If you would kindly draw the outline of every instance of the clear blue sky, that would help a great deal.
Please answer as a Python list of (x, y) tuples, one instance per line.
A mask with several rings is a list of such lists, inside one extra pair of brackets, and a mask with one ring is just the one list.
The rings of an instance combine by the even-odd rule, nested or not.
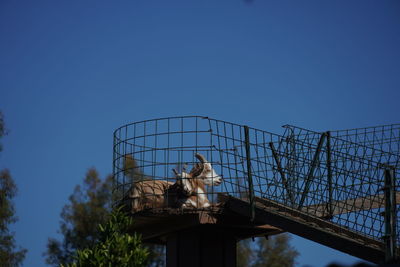
[[(15, 201), (19, 221), (14, 227), (18, 244), (29, 249), (24, 266), (43, 266), (47, 238), (57, 236), (61, 210), (76, 185), (81, 182), (88, 168), (95, 166), (103, 177), (112, 172), (112, 134), (114, 129), (125, 123), (152, 118), (180, 115), (199, 114), (280, 133), (282, 124), (292, 124), (316, 130), (332, 130), (395, 123), (399, 123), (400, 75), (400, 1), (312, 1), (256, 0), (249, 2), (238, 0), (167, 1), (163, 0), (101, 1), (21, 1), (1, 0), (0, 5), (0, 108), (4, 114), (10, 134), (2, 140), (4, 149), (0, 157), (0, 168), (9, 168), (19, 188), (19, 194)], [(323, 266), (333, 261), (352, 264), (358, 259), (293, 236), (293, 245), (300, 251), (299, 266)]]

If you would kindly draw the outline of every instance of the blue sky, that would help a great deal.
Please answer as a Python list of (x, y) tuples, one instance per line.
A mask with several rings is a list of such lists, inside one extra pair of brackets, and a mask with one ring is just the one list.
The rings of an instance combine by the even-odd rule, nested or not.
[[(400, 1), (278, 1), (254, 0), (250, 2), (237, 0), (203, 1), (91, 1), (15, 1), (3, 0), (0, 4), (0, 108), (4, 114), (10, 134), (2, 140), (5, 149), (0, 156), (0, 168), (9, 168), (19, 188), (19, 194), (15, 201), (19, 221), (14, 227), (18, 244), (29, 250), (24, 266), (44, 266), (43, 254), (48, 237), (57, 237), (61, 210), (75, 186), (81, 182), (88, 168), (96, 167), (103, 177), (112, 172), (112, 132), (118, 127), (129, 122), (160, 117), (199, 114), (279, 133), (283, 124), (292, 124), (315, 130), (330, 130), (398, 123), (400, 89)], [(323, 266), (334, 261), (352, 265), (358, 259), (294, 236), (292, 244), (300, 251), (299, 266)]]

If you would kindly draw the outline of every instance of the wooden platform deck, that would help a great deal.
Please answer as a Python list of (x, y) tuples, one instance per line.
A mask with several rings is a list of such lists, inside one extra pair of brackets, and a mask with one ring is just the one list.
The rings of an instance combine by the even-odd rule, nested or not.
[(177, 232), (197, 228), (206, 227), (216, 229), (230, 234), (237, 240), (239, 240), (255, 236), (266, 236), (278, 234), (284, 232), (282, 229), (263, 223), (259, 223), (251, 224), (247, 215), (242, 215), (231, 211), (224, 205), (218, 205), (203, 210), (177, 209), (168, 208), (164, 209), (156, 209), (146, 210), (132, 214), (134, 222), (132, 230), (141, 234), (144, 241), (154, 243), (165, 244), (168, 236)]

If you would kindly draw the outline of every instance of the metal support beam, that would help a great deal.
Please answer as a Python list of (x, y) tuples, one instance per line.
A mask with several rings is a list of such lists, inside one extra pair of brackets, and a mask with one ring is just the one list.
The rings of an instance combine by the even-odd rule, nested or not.
[(385, 226), (385, 234), (383, 237), (385, 245), (385, 262), (391, 262), (395, 261), (397, 257), (396, 252), (396, 223), (397, 219), (396, 202), (395, 172), (394, 167), (390, 166), (386, 166), (384, 173), (385, 175), (385, 185), (383, 189), (384, 190), (385, 206), (384, 216)]
[(250, 147), (249, 132), (249, 128), (248, 126), (244, 126), (245, 144), (246, 158), (247, 164), (247, 168), (248, 184), (249, 190), (250, 210), (250, 219), (252, 223), (254, 220), (255, 215), (254, 204), (254, 192), (252, 176), (251, 157)]
[(282, 181), (283, 184), (288, 194), (289, 199), (292, 206), (294, 205), (294, 198), (292, 192), (290, 188), (287, 180), (285, 176), (285, 174), (281, 165), (281, 163), (275, 148), (273, 142), (270, 142), (269, 145), (271, 149), (273, 156), (277, 165), (277, 168), (280, 174)]
[(303, 191), (301, 199), (298, 206), (298, 210), (301, 210), (303, 206), (305, 199), (308, 193), (311, 182), (313, 179), (314, 173), (315, 167), (316, 169), (317, 164), (324, 140), (326, 136), (326, 133), (322, 133), (317, 148), (312, 161), (311, 164), (306, 180), (304, 191)]
[(332, 204), (333, 200), (333, 196), (332, 177), (331, 156), (331, 135), (330, 131), (328, 131), (326, 132), (327, 142), (326, 146), (327, 160), (327, 164), (328, 192), (328, 204), (327, 208), (330, 219), (331, 218), (333, 217), (333, 208)]

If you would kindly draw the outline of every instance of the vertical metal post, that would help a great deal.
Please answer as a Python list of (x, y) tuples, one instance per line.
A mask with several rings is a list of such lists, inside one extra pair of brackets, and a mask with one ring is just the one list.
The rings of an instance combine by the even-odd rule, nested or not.
[(332, 181), (332, 177), (331, 158), (331, 135), (330, 131), (328, 131), (326, 132), (327, 142), (327, 165), (328, 191), (328, 202), (329, 204), (327, 208), (328, 208), (329, 219), (333, 217), (332, 194), (333, 195)]
[[(125, 194), (124, 189), (122, 185), (122, 190), (123, 190), (122, 194), (117, 191), (121, 190), (121, 188), (117, 185), (120, 183), (116, 180), (119, 179), (119, 175), (116, 170), (116, 167), (117, 153), (119, 154), (120, 153), (119, 148), (117, 151), (117, 146), (116, 142), (117, 136), (117, 130), (115, 130), (113, 134), (113, 157), (112, 166), (113, 170), (112, 187), (112, 197), (113, 207), (117, 205), (117, 201), (119, 202), (121, 201), (123, 197), (121, 197)], [(122, 178), (125, 179), (125, 178), (126, 177)]]
[(383, 189), (384, 190), (385, 206), (384, 218), (385, 222), (385, 234), (383, 238), (385, 245), (385, 262), (391, 262), (397, 259), (396, 250), (396, 223), (397, 219), (396, 202), (395, 172), (394, 167), (390, 166), (386, 166), (385, 171), (385, 185)]
[(251, 207), (250, 214), (251, 222), (255, 221), (254, 220), (255, 215), (254, 200), (254, 192), (252, 176), (251, 165), (251, 158), (249, 134), (249, 128), (248, 126), (244, 126), (245, 143), (245, 147), (247, 164), (247, 173), (248, 179), (249, 193), (250, 209)]

